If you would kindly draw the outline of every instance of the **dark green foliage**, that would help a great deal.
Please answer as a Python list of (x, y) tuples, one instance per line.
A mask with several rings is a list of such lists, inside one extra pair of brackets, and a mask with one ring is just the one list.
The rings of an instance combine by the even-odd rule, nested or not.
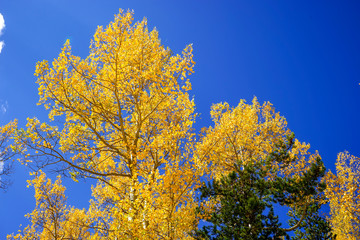
[[(220, 198), (221, 206), (212, 215), (209, 221), (213, 225), (205, 227), (196, 233), (196, 236), (201, 239), (268, 239), (272, 236), (282, 236), (285, 234), (280, 228), (278, 217), (274, 215), (273, 206), (268, 203), (269, 189), (268, 183), (264, 179), (266, 173), (254, 165), (246, 165), (243, 170), (239, 170), (223, 178), (218, 182), (216, 181), (201, 189), (202, 194), (202, 198), (212, 197), (216, 196)], [(268, 209), (267, 213), (264, 212)]]
[[(194, 237), (198, 239), (243, 239), (247, 240), (258, 239), (290, 239), (287, 232), (293, 231), (301, 225), (295, 221), (291, 222), (291, 227), (287, 229), (282, 228), (278, 218), (274, 213), (274, 205), (278, 204), (282, 206), (287, 205), (296, 206), (300, 213), (304, 213), (299, 215), (301, 220), (311, 212), (311, 208), (304, 204), (304, 199), (309, 196), (315, 196), (324, 190), (326, 186), (320, 182), (320, 178), (324, 176), (325, 169), (320, 157), (301, 178), (278, 176), (274, 178), (270, 179), (268, 173), (274, 171), (272, 167), (274, 161), (278, 162), (280, 167), (285, 167), (293, 163), (296, 159), (290, 157), (289, 152), (294, 144), (294, 134), (288, 137), (286, 142), (281, 142), (276, 146), (276, 150), (265, 159), (255, 159), (248, 164), (244, 165), (240, 163), (234, 165), (234, 171), (220, 180), (211, 182), (201, 188), (201, 200), (213, 198), (218, 199), (219, 203), (215, 208), (207, 221), (207, 225), (195, 232)], [(199, 207), (199, 216), (205, 214), (206, 210)]]
[[(308, 207), (307, 211), (307, 215), (301, 223), (299, 227), (295, 232), (295, 236), (290, 239), (295, 240), (306, 239), (319, 240), (333, 240), (337, 237), (330, 231), (332, 230), (329, 222), (327, 222), (324, 216), (319, 213), (321, 206), (317, 201)], [(299, 221), (300, 213), (295, 210), (289, 213), (291, 217), (289, 221), (290, 225), (295, 223)]]

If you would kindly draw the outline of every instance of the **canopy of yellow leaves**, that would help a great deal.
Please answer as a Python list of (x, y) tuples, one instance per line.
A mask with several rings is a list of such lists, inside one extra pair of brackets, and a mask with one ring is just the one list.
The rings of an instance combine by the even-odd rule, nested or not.
[[(187, 76), (193, 72), (192, 45), (187, 46), (181, 55), (174, 55), (170, 50), (162, 46), (156, 30), (148, 31), (146, 19), (133, 24), (133, 13), (120, 11), (106, 28), (98, 27), (90, 46), (90, 52), (87, 58), (83, 59), (72, 54), (69, 40), (65, 43), (59, 56), (51, 65), (46, 61), (37, 63), (35, 74), (38, 78), (40, 103), (49, 111), (49, 119), (58, 121), (62, 124), (61, 128), (40, 122), (37, 118), (28, 119), (27, 130), (16, 132), (15, 143), (17, 150), (28, 154), (27, 159), (38, 166), (57, 164), (61, 169), (57, 170), (69, 173), (74, 180), (80, 177), (88, 177), (100, 180), (93, 190), (94, 199), (91, 203), (88, 218), (97, 223), (96, 239), (122, 239), (126, 238), (137, 239), (174, 238), (186, 239), (189, 235), (188, 229), (194, 228), (194, 194), (190, 189), (200, 181), (191, 159), (192, 139), (193, 139), (192, 126), (195, 120), (194, 105), (187, 92), (192, 88)], [(35, 219), (36, 212), (30, 216)], [(34, 185), (35, 189), (41, 186)]]
[[(218, 179), (234, 170), (236, 164), (246, 164), (252, 161), (264, 161), (268, 155), (276, 149), (276, 145), (281, 141), (285, 142), (287, 136), (291, 133), (287, 126), (286, 119), (276, 112), (273, 106), (268, 101), (261, 105), (254, 97), (252, 104), (247, 104), (242, 99), (236, 108), (229, 108), (228, 103), (221, 103), (213, 105), (211, 109), (211, 115), (214, 122), (214, 126), (203, 130), (203, 136), (197, 144), (195, 158), (199, 166), (216, 179)], [(273, 163), (274, 172), (278, 175), (283, 174), (287, 176), (300, 175), (316, 161), (317, 153), (311, 155), (309, 152), (310, 145), (305, 143), (301, 143), (296, 139), (293, 148), (290, 153), (291, 157), (296, 157), (297, 160), (285, 168), (279, 168), (276, 163)]]
[(360, 239), (360, 171), (359, 158), (351, 155), (347, 152), (338, 153), (338, 157), (336, 163), (336, 175), (330, 171), (326, 176), (327, 184), (328, 184), (325, 193), (330, 205), (330, 221), (333, 228), (333, 232), (337, 235), (337, 239)]

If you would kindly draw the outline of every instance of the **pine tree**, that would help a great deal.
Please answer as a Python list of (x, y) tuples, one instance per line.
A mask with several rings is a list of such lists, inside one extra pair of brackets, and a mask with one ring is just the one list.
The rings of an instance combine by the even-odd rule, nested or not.
[[(319, 240), (331, 240), (336, 239), (336, 234), (332, 233), (332, 229), (330, 223), (326, 220), (326, 216), (320, 212), (321, 206), (321, 201), (314, 203), (308, 207), (307, 214), (301, 223), (299, 227), (295, 232), (295, 236), (290, 239), (295, 240), (306, 239)], [(290, 225), (294, 224), (299, 221), (298, 219), (301, 213), (295, 210), (289, 213), (291, 217), (289, 221)]]
[[(209, 212), (209, 209), (200, 206), (198, 216), (207, 222), (207, 225), (194, 233), (195, 238), (202, 239), (276, 239), (290, 238), (287, 232), (293, 231), (299, 227), (311, 212), (309, 208), (309, 203), (304, 203), (304, 199), (310, 199), (320, 193), (325, 189), (325, 185), (320, 182), (320, 178), (324, 176), (325, 169), (323, 163), (319, 157), (302, 176), (298, 176), (280, 177), (282, 176), (269, 177), (269, 173), (275, 173), (274, 164), (275, 161), (282, 169), (292, 164), (297, 159), (289, 153), (294, 144), (294, 136), (293, 134), (288, 137), (286, 142), (280, 142), (276, 145), (276, 149), (265, 159), (254, 159), (244, 164), (239, 162), (234, 165), (234, 171), (218, 180), (214, 180), (201, 188), (201, 200), (214, 201), (213, 207)], [(275, 204), (279, 204), (283, 206), (289, 206), (293, 208), (302, 209), (302, 213), (300, 218), (297, 222), (293, 221), (291, 227), (287, 229), (281, 227), (278, 216), (274, 215), (274, 208)]]

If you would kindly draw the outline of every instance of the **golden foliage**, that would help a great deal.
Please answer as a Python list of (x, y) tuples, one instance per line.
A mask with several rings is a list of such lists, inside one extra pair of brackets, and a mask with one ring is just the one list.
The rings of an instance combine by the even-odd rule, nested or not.
[[(264, 161), (268, 155), (276, 149), (276, 146), (280, 141), (285, 142), (287, 137), (291, 132), (287, 127), (286, 119), (276, 112), (273, 106), (269, 102), (265, 102), (261, 106), (255, 97), (251, 104), (247, 104), (242, 99), (236, 108), (229, 108), (228, 103), (222, 103), (213, 105), (211, 109), (211, 115), (214, 122), (214, 126), (203, 130), (203, 136), (196, 146), (196, 161), (199, 166), (216, 179), (220, 179), (223, 176), (235, 170), (235, 165), (239, 163), (244, 165), (251, 161)], [(272, 162), (274, 173), (289, 176), (297, 175), (299, 176), (315, 162), (319, 153), (311, 154), (309, 152), (310, 145), (295, 140), (293, 148), (289, 153), (291, 157), (297, 159), (293, 163), (285, 168), (281, 168)]]
[[(15, 143), (17, 150), (27, 155), (26, 162), (41, 167), (56, 164), (58, 171), (68, 174), (75, 180), (82, 177), (97, 179), (99, 183), (93, 189), (93, 196), (87, 216), (96, 223), (90, 226), (95, 239), (153, 239), (157, 238), (174, 239), (187, 239), (195, 221), (194, 210), (195, 206), (192, 188), (199, 183), (199, 175), (191, 160), (192, 138), (193, 140), (192, 125), (195, 119), (194, 104), (187, 93), (192, 87), (187, 77), (193, 72), (192, 47), (188, 45), (181, 55), (173, 55), (170, 50), (162, 46), (156, 30), (148, 31), (146, 19), (133, 24), (133, 13), (120, 11), (106, 28), (98, 28), (91, 43), (89, 57), (82, 59), (72, 54), (69, 40), (65, 43), (59, 56), (51, 65), (46, 60), (37, 64), (35, 74), (39, 85), (40, 105), (44, 105), (49, 112), (49, 118), (52, 122), (55, 118), (62, 123), (62, 127), (52, 126), (35, 118), (28, 119), (27, 129), (15, 133)], [(37, 211), (30, 216), (34, 219)]]
[(87, 226), (86, 217), (83, 210), (68, 208), (66, 204), (66, 198), (64, 194), (65, 187), (61, 185), (60, 175), (53, 184), (50, 179), (47, 179), (45, 173), (41, 171), (32, 174), (36, 177), (28, 183), (28, 187), (32, 185), (35, 189), (36, 208), (30, 213), (25, 216), (31, 220), (31, 225), (27, 226), (23, 231), (19, 231), (18, 235), (9, 235), (7, 239), (84, 239), (88, 238), (89, 234)]
[(336, 174), (333, 174), (330, 170), (326, 177), (327, 187), (325, 195), (329, 202), (330, 208), (330, 222), (333, 228), (333, 232), (337, 235), (337, 239), (360, 239), (360, 226), (359, 222), (360, 216), (360, 171), (359, 158), (351, 155), (347, 152), (338, 153), (336, 164)]

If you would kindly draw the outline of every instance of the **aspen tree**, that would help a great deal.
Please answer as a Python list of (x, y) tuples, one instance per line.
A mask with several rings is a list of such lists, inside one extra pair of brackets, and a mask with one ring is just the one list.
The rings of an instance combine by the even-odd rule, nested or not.
[(327, 182), (328, 186), (325, 192), (325, 196), (329, 202), (330, 208), (330, 215), (329, 219), (333, 229), (333, 233), (337, 235), (337, 239), (360, 239), (360, 171), (359, 158), (352, 155), (347, 152), (342, 152), (338, 154), (336, 165), (336, 174), (334, 174), (330, 171), (327, 175)]
[(194, 135), (191, 129), (195, 119), (194, 103), (189, 97), (190, 83), (187, 77), (193, 72), (192, 45), (186, 46), (181, 55), (176, 55), (162, 45), (156, 30), (148, 31), (146, 18), (133, 24), (133, 13), (121, 11), (107, 27), (98, 27), (90, 46), (90, 54), (84, 59), (72, 54), (70, 42), (66, 41), (58, 57), (51, 64), (46, 61), (38, 62), (35, 73), (39, 87), (40, 104), (48, 110), (50, 122), (56, 119), (56, 125), (39, 121), (35, 118), (28, 118), (27, 128), (14, 134), (16, 150), (27, 155), (26, 161), (33, 167), (44, 168), (48, 166), (55, 167), (57, 171), (76, 180), (80, 178), (91, 178), (99, 181), (93, 188), (94, 199), (91, 201), (89, 214), (99, 225), (93, 227), (98, 236), (107, 239), (154, 239), (158, 238), (173, 239), (187, 239), (189, 230), (194, 228), (195, 214), (194, 192), (190, 191), (198, 181), (198, 173), (192, 162), (191, 153)]

